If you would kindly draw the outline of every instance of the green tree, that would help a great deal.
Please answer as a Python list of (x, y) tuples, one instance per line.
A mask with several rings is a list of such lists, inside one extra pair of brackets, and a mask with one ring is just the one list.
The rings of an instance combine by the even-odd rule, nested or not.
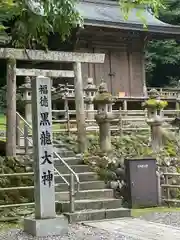
[(180, 73), (179, 69), (180, 59), (180, 48), (179, 43), (178, 43), (174, 40), (170, 40), (160, 41), (156, 40), (158, 41), (150, 41), (147, 47), (146, 54), (147, 63), (146, 66), (148, 85), (157, 87), (158, 86), (176, 86), (178, 82)]
[(180, 1), (176, 0), (164, 0), (164, 3), (166, 7), (164, 8), (160, 8), (159, 13), (159, 17), (160, 15), (161, 20), (171, 24), (174, 24), (175, 25), (180, 23)]
[[(180, 66), (180, 48), (179, 41), (174, 39), (169, 40), (152, 41), (148, 44), (146, 53), (147, 61), (147, 68), (148, 84), (152, 86), (175, 86), (180, 79), (179, 77), (180, 73), (179, 64)], [(159, 9), (159, 19), (167, 23), (176, 25), (180, 24), (180, 0), (165, 0), (164, 3), (166, 6), (165, 10), (164, 8)]]
[(53, 33), (58, 33), (62, 40), (66, 39), (71, 33), (72, 28), (75, 28), (77, 25), (82, 24), (82, 20), (78, 12), (75, 7), (76, 1), (74, 0), (36, 0), (0, 0), (0, 28), (1, 38), (8, 37), (12, 38), (12, 44), (16, 47), (20, 47), (33, 48), (34, 44), (47, 48), (48, 42), (48, 36)]

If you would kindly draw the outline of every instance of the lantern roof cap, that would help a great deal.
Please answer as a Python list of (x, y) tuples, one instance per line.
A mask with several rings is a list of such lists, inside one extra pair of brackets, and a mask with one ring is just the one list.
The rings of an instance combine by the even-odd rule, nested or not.
[(27, 90), (31, 90), (31, 78), (28, 76), (26, 76), (25, 79), (25, 83), (19, 86), (19, 89), (22, 91)]

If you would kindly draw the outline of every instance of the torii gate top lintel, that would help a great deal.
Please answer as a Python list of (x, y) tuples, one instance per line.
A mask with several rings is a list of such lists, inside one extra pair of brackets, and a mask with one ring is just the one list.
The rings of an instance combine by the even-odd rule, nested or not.
[(12, 58), (17, 60), (32, 61), (53, 62), (73, 62), (92, 63), (103, 63), (105, 58), (105, 54), (91, 53), (68, 52), (52, 51), (35, 50), (27, 49), (4, 48), (0, 48), (0, 59), (5, 59)]

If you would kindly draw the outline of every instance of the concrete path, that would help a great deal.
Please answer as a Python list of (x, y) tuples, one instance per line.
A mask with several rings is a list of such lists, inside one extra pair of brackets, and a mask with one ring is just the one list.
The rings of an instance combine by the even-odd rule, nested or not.
[(92, 222), (85, 223), (86, 226), (90, 226), (93, 227), (110, 232), (118, 232), (118, 234), (121, 234), (127, 237), (129, 237), (141, 240), (172, 240), (170, 239), (176, 240), (180, 240), (180, 228), (175, 227), (157, 223), (150, 222), (143, 220), (132, 218), (121, 218), (123, 219), (111, 220), (102, 221), (98, 221), (91, 223)]

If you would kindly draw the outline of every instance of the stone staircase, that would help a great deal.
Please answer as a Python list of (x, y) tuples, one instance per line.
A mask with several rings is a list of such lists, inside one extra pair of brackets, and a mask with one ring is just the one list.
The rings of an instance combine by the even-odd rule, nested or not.
[[(75, 194), (75, 212), (71, 213), (69, 207), (69, 191), (68, 186), (58, 174), (55, 174), (56, 192), (56, 210), (57, 214), (63, 214), (69, 219), (69, 223), (96, 220), (110, 219), (115, 218), (126, 217), (130, 217), (131, 214), (130, 209), (122, 208), (122, 200), (114, 198), (114, 192), (112, 189), (108, 189), (103, 181), (100, 181), (97, 174), (91, 170), (89, 166), (84, 164), (82, 159), (80, 155), (76, 155), (73, 151), (68, 149), (66, 145), (61, 142), (54, 144), (54, 151), (58, 153), (79, 176), (80, 184), (80, 191)], [(70, 179), (70, 175), (69, 171), (58, 158), (55, 158), (54, 161), (55, 168), (69, 181)]]

